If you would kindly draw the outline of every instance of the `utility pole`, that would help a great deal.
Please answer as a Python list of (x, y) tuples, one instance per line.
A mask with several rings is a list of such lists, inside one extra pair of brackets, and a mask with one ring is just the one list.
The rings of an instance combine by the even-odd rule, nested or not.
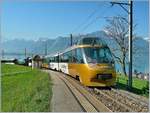
[(70, 41), (71, 41), (70, 45), (72, 46), (73, 45), (72, 41), (73, 39), (72, 38), (72, 34), (70, 34)]
[[(121, 2), (123, 3), (119, 2), (110, 2), (112, 5), (113, 6), (114, 4), (118, 4), (119, 5), (128, 13), (129, 17), (128, 16), (129, 26), (129, 70), (128, 83), (128, 87), (130, 91), (132, 88), (132, 37), (133, 31), (132, 33), (133, 29), (133, 10), (132, 12), (133, 5), (133, 1), (132, 0), (128, 0), (130, 1), (127, 3)], [(128, 11), (123, 5), (128, 5), (129, 7)]]
[(26, 53), (27, 55), (26, 51), (26, 47), (25, 50), (25, 60), (26, 58)]
[(132, 16), (133, 18), (132, 14), (132, 10), (133, 4), (131, 0), (129, 0), (129, 83), (128, 83), (130, 91), (132, 87), (132, 27), (133, 20)]
[(2, 58), (4, 58), (4, 50), (2, 48)]
[(47, 55), (47, 42), (45, 40), (45, 55)]
[(32, 54), (32, 59), (34, 55), (32, 52), (31, 56)]

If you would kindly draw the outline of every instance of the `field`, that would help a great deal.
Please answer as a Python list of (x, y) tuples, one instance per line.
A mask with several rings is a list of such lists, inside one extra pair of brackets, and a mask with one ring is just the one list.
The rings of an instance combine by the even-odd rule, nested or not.
[[(2, 64), (2, 74), (4, 74), (1, 79), (2, 81), (2, 111), (5, 112), (14, 112), (12, 111), (19, 112), (42, 112), (51, 111), (50, 100), (51, 102), (52, 92), (52, 85), (51, 80), (48, 74), (40, 71), (41, 70), (35, 69), (33, 70), (29, 67), (27, 67), (15, 65)], [(11, 74), (13, 72), (21, 72), (23, 71), (27, 71), (23, 73)], [(7, 73), (7, 76), (4, 75)]]
[[(148, 97), (149, 95), (148, 91), (149, 87), (149, 82), (145, 80), (140, 79), (133, 77), (133, 85), (132, 83), (133, 88), (132, 89), (133, 93), (134, 93)], [(120, 77), (118, 74), (117, 80), (117, 84), (118, 88), (126, 90), (127, 88), (127, 84), (128, 78), (122, 75)]]
[(2, 74), (6, 74), (9, 73), (7, 74), (11, 73), (10, 74), (18, 72), (29, 71), (33, 70), (29, 67), (27, 67), (20, 65), (18, 67), (18, 65), (4, 64), (2, 64)]

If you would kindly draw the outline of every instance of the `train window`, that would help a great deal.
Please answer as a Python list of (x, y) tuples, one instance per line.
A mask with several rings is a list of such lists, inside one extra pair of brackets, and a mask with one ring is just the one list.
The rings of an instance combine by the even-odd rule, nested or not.
[(49, 58), (46, 58), (46, 61), (44, 62), (49, 63)]
[(62, 54), (60, 57), (60, 62), (67, 62), (68, 58), (67, 58), (66, 54)]
[(51, 62), (55, 62), (54, 57), (51, 57)]
[(68, 62), (71, 63), (72, 61), (72, 51), (70, 51), (67, 53), (68, 57)]
[(59, 55), (59, 62), (62, 62), (62, 55)]
[(56, 62), (59, 62), (59, 56), (56, 56)]
[(58, 62), (58, 56), (55, 56), (54, 58), (54, 62)]
[(73, 50), (72, 51), (72, 62), (76, 63), (77, 61), (77, 56), (76, 58), (77, 55), (76, 54), (77, 50), (75, 49)]
[(76, 50), (76, 62), (79, 63), (84, 63), (83, 59), (83, 55), (81, 49), (79, 48), (77, 49)]
[(106, 42), (100, 38), (96, 37), (86, 37), (82, 39), (81, 39), (78, 44), (83, 45), (83, 44), (94, 45), (106, 45)]
[(49, 62), (51, 62), (51, 58), (49, 58)]
[(46, 58), (44, 58), (43, 62), (46, 63)]
[(111, 53), (108, 47), (103, 47), (105, 48), (84, 48), (84, 50), (86, 57), (88, 63), (109, 63), (113, 61)]
[(50, 56), (50, 62), (52, 62), (52, 58)]
[(56, 62), (56, 57), (54, 57), (54, 62)]
[(62, 55), (59, 55), (59, 62), (62, 62)]
[(68, 53), (65, 53), (63, 58), (63, 62), (68, 62), (69, 61), (68, 57)]
[(61, 62), (61, 55), (59, 55), (59, 62)]
[(52, 56), (50, 59), (50, 62), (53, 62)]

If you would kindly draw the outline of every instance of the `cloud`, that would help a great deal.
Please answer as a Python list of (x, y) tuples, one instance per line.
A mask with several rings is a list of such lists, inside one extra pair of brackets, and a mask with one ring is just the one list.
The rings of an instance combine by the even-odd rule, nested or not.
[(150, 41), (150, 38), (148, 37), (144, 37), (143, 39), (147, 41)]

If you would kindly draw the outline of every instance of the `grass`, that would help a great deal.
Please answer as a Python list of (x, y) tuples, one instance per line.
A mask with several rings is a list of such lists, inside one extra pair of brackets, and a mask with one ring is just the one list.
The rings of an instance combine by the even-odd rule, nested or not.
[(1, 66), (2, 70), (1, 68), (2, 74), (11, 73), (20, 72), (24, 71), (28, 71), (32, 70), (31, 67), (27, 67), (20, 65), (16, 65), (6, 64), (2, 64), (2, 68)]
[[(133, 81), (132, 85), (133, 89), (132, 87), (132, 92), (134, 92), (134, 93), (148, 97), (149, 97), (149, 92), (147, 92), (149, 89), (149, 82), (145, 80), (140, 79), (133, 77)], [(118, 74), (117, 79), (117, 84), (118, 88), (126, 90), (127, 89), (127, 85), (128, 77), (121, 75), (119, 76)]]
[[(51, 80), (48, 75), (49, 74), (39, 71), (41, 70), (35, 69), (31, 71), (26, 73), (11, 75), (13, 76), (3, 76), (2, 79), (2, 111), (5, 112), (44, 112), (51, 111), (50, 101), (52, 96), (52, 85)], [(16, 71), (16, 72), (21, 70), (26, 71), (31, 70), (31, 68), (29, 67), (27, 67), (15, 65), (2, 64), (2, 73), (8, 73)]]

